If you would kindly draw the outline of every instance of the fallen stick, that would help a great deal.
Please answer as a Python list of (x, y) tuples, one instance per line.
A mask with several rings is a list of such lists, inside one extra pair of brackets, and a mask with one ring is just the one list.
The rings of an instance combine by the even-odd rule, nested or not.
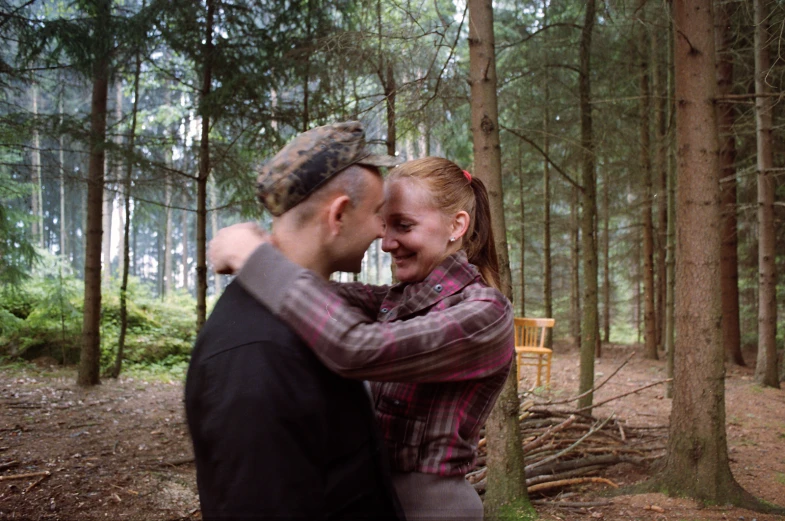
[(47, 473), (34, 482), (26, 488), (23, 492), (23, 494), (27, 494), (28, 493), (42, 482), (49, 477), (50, 473), (48, 471)]
[(193, 456), (182, 458), (168, 461), (162, 461), (158, 463), (161, 466), (177, 466), (186, 464), (191, 463), (195, 461)]
[(608, 467), (605, 465), (594, 465), (592, 466), (582, 467), (574, 470), (557, 474), (546, 474), (532, 477), (526, 479), (526, 483), (527, 487), (542, 483), (553, 481), (585, 476)]
[(551, 437), (558, 432), (567, 428), (576, 420), (576, 416), (572, 415), (566, 420), (558, 425), (551, 427), (533, 441), (523, 446), (524, 455), (532, 451), (532, 450), (541, 446)]
[(31, 478), (32, 477), (49, 476), (51, 473), (48, 471), (40, 471), (42, 472), (37, 472), (18, 474), (14, 475), (0, 476), (0, 482), (14, 480)]
[(531, 487), (527, 487), (528, 492), (537, 492), (570, 485), (588, 483), (604, 483), (616, 488), (619, 486), (609, 479), (598, 477), (585, 477), (583, 478), (579, 478), (567, 479), (534, 485)]
[(613, 397), (592, 405), (577, 409), (576, 413), (577, 412), (582, 412), (587, 411), (605, 404), (618, 399), (622, 398), (631, 394), (634, 394), (651, 387), (665, 383), (671, 382), (674, 378), (667, 378), (636, 389)]
[(562, 451), (537, 462), (526, 466), (525, 471), (532, 469), (554, 460), (568, 453), (580, 444), (585, 439), (593, 434), (600, 429), (609, 421), (613, 418), (613, 413), (597, 427), (594, 427), (577, 441)]
[(545, 474), (555, 474), (587, 466), (601, 465), (608, 467), (620, 463), (630, 463), (636, 465), (642, 465), (648, 462), (646, 458), (635, 457), (612, 454), (606, 454), (598, 456), (594, 456), (555, 463), (548, 466), (538, 468), (536, 472), (529, 472), (526, 477), (532, 477)]
[(6, 470), (15, 467), (19, 465), (19, 462), (15, 460), (0, 464), (0, 471)]
[(621, 365), (617, 368), (604, 380), (601, 383), (587, 391), (577, 396), (568, 399), (557, 401), (547, 401), (538, 403), (538, 405), (557, 405), (569, 403), (576, 401), (583, 397), (595, 392), (602, 387), (626, 365), (636, 353), (633, 352), (623, 361)]
[(545, 505), (560, 508), (584, 508), (604, 506), (612, 505), (612, 501), (592, 501), (580, 502), (558, 501), (543, 499), (537, 499), (531, 501), (532, 504), (537, 505)]

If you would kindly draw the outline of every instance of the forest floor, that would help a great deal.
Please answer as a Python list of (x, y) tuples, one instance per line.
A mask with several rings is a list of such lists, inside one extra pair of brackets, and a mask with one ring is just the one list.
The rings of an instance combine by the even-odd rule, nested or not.
[[(121, 377), (90, 389), (76, 387), (74, 369), (44, 368), (31, 365), (0, 368), (0, 520), (104, 520), (167, 521), (200, 519), (194, 469), (182, 404), (183, 382), (156, 378)], [(785, 390), (765, 389), (754, 384), (751, 369), (729, 367), (726, 380), (727, 428), (732, 470), (737, 480), (751, 493), (769, 502), (785, 506)], [(567, 490), (536, 507), (543, 520), (637, 520), (768, 521), (782, 518), (723, 506), (702, 507), (693, 501), (658, 494), (612, 495), (607, 484), (591, 484)], [(664, 397), (664, 386), (657, 386), (612, 402), (595, 412), (595, 417), (614, 413), (628, 425), (666, 426), (672, 401)], [(665, 362), (644, 360), (638, 349), (631, 361), (596, 394), (595, 402), (624, 393), (665, 377)], [(578, 372), (577, 351), (558, 345), (554, 354), (551, 396), (556, 399), (576, 395)], [(620, 464), (601, 474), (623, 487), (646, 480), (655, 470)], [(605, 346), (603, 358), (596, 362), (597, 380), (611, 374), (634, 349), (627, 346)], [(576, 508), (554, 507), (562, 499), (571, 503), (591, 502), (602, 506)], [(32, 474), (27, 478), (14, 478), (22, 474)]]

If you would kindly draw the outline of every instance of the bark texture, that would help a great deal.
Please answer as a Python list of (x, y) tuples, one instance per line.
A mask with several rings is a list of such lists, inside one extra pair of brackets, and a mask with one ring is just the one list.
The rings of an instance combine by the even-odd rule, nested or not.
[(206, 263), (206, 231), (207, 211), (206, 207), (207, 191), (207, 182), (210, 171), (210, 158), (209, 135), (210, 121), (208, 103), (212, 80), (212, 63), (214, 46), (213, 37), (213, 26), (215, 11), (215, 0), (207, 0), (207, 7), (205, 33), (204, 54), (200, 108), (201, 122), (201, 134), (198, 177), (197, 182), (197, 224), (196, 228), (197, 274), (196, 294), (197, 298), (197, 329), (201, 329), (206, 319), (207, 268)]
[[(512, 298), (512, 292), (503, 204), (503, 196), (501, 178), (501, 157), (496, 90), (495, 46), (493, 28), (493, 10), (491, 0), (470, 0), (468, 4), (469, 14), (469, 50), (470, 62), (471, 114), (475, 173), (483, 180), (488, 190), (499, 262), (502, 290), (508, 298)], [(484, 505), (487, 519), (495, 519), (505, 508), (521, 506), (529, 507), (524, 468), (524, 457), (520, 437), (517, 385), (513, 369), (486, 424), (486, 433), (488, 441), (488, 485)]]
[(111, 42), (108, 34), (111, 2), (107, 0), (96, 0), (96, 10), (92, 80), (90, 134), (89, 140), (90, 152), (88, 168), (87, 215), (84, 274), (84, 304), (81, 351), (77, 379), (77, 385), (88, 386), (100, 384), (100, 336), (101, 280), (102, 215), (104, 185), (105, 147), (109, 77), (109, 55)]
[(717, 93), (720, 100), (717, 104), (717, 112), (720, 149), (718, 173), (721, 193), (721, 209), (722, 217), (720, 269), (722, 304), (722, 326), (724, 346), (727, 359), (738, 365), (745, 366), (741, 350), (741, 340), (738, 277), (738, 248), (736, 206), (737, 201), (736, 160), (736, 150), (734, 130), (735, 110), (733, 103), (722, 102), (723, 96), (731, 93), (733, 82), (733, 72), (734, 66), (731, 46), (733, 35), (730, 29), (731, 3), (720, 2), (716, 5), (715, 20), (715, 44), (717, 56)]
[(581, 130), (582, 168), (582, 193), (583, 211), (581, 221), (581, 230), (584, 282), (583, 293), (581, 333), (581, 355), (579, 389), (580, 394), (586, 393), (578, 402), (578, 408), (592, 405), (593, 393), (587, 393), (594, 385), (594, 358), (599, 327), (598, 316), (598, 269), (595, 225), (597, 210), (595, 161), (591, 106), (590, 59), (592, 34), (596, 16), (596, 0), (587, 0), (579, 50), (580, 58), (579, 91)]
[(129, 247), (131, 216), (130, 202), (132, 185), (133, 165), (131, 158), (135, 145), (135, 137), (137, 122), (139, 94), (139, 83), (141, 68), (141, 56), (137, 52), (135, 63), (131, 126), (129, 132), (129, 139), (127, 147), (127, 159), (125, 167), (125, 175), (123, 181), (123, 205), (125, 214), (123, 231), (122, 278), (120, 293), (120, 328), (117, 351), (114, 364), (110, 374), (116, 379), (122, 370), (125, 342), (128, 324), (127, 293), (130, 268), (130, 254)]
[(689, 2), (674, 2), (675, 47), (674, 51), (678, 162), (678, 184), (676, 218), (677, 240), (676, 275), (676, 337), (674, 379), (674, 394), (665, 466), (660, 481), (671, 492), (710, 502), (739, 502), (744, 493), (732, 477), (729, 466), (725, 425), (724, 362), (721, 326), (720, 288), (718, 282), (721, 218), (719, 202), (719, 188), (716, 178), (719, 149), (714, 102), (716, 95), (712, 0), (697, 0)]
[(774, 202), (775, 180), (771, 169), (773, 165), (772, 138), (772, 100), (767, 96), (769, 89), (765, 79), (770, 70), (770, 61), (768, 49), (768, 10), (763, 0), (754, 0), (755, 50), (755, 87), (756, 99), (755, 103), (757, 138), (757, 197), (758, 209), (757, 213), (759, 238), (758, 245), (759, 282), (758, 289), (759, 302), (758, 317), (758, 349), (755, 376), (756, 381), (764, 386), (779, 387), (776, 345), (777, 314), (776, 291), (776, 239), (774, 221)]
[(652, 181), (650, 117), (651, 113), (651, 97), (649, 75), (649, 38), (644, 23), (639, 29), (640, 77), (640, 103), (639, 107), (640, 113), (640, 166), (643, 177), (643, 195), (641, 209), (642, 213), (641, 217), (643, 240), (643, 289), (644, 311), (644, 358), (658, 360), (656, 337), (654, 280), (654, 233), (652, 211), (653, 185)]

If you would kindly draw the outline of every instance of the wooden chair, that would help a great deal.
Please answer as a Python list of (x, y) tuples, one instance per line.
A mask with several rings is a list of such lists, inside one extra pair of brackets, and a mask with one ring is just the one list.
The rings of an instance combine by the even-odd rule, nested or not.
[(545, 378), (546, 386), (550, 385), (552, 350), (544, 346), (547, 330), (555, 325), (555, 320), (551, 318), (514, 318), (514, 332), (517, 369), (517, 381), (520, 386), (522, 366), (532, 366), (537, 368), (536, 387), (540, 387), (542, 383), (542, 371), (545, 367)]

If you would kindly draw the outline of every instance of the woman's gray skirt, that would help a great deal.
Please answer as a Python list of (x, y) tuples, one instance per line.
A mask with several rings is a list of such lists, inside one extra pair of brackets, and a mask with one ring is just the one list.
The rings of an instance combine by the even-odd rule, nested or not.
[(478, 494), (463, 476), (443, 476), (415, 472), (409, 473), (392, 472), (392, 481), (405, 514), (408, 521), (433, 521), (437, 520), (450, 521), (483, 521), (483, 504)]

